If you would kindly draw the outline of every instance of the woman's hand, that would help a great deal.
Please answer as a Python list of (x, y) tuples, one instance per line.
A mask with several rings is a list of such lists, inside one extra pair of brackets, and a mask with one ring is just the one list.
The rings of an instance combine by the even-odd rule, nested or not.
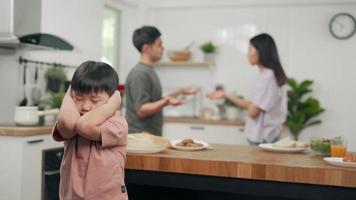
[(226, 96), (226, 92), (223, 90), (218, 90), (214, 91), (210, 93), (207, 94), (207, 97), (212, 100), (213, 100), (221, 98), (225, 98)]

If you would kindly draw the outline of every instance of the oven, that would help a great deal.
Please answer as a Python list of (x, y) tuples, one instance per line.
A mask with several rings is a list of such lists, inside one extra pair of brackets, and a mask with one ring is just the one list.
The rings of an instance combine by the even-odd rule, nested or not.
[(42, 153), (42, 200), (59, 200), (59, 194), (60, 172), (60, 168), (64, 147), (59, 147), (61, 148), (47, 149), (43, 150)]

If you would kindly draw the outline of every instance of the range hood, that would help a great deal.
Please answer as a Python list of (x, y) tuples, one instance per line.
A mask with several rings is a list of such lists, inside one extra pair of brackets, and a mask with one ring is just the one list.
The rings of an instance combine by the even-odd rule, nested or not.
[(13, 50), (17, 48), (24, 47), (28, 47), (32, 49), (43, 49), (47, 50), (49, 49), (66, 50), (70, 51), (74, 49), (73, 45), (61, 38), (53, 34), (41, 33), (41, 17), (42, 0), (33, 0), (29, 1), (25, 0), (0, 0), (0, 49), (6, 49)]
[(10, 33), (0, 33), (0, 48), (9, 49), (15, 49), (21, 47), (26, 47), (34, 49), (38, 49), (49, 50), (53, 49), (60, 50), (66, 50), (70, 51), (74, 49), (74, 47), (69, 43), (63, 39), (57, 36), (50, 34), (42, 33), (38, 33), (30, 34), (18, 37)]

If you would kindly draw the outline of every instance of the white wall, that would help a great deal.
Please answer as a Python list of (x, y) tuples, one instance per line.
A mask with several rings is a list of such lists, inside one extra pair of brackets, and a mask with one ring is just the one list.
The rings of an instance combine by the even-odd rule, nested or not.
[[(158, 70), (162, 80), (163, 87), (170, 88), (186, 85), (200, 85), (207, 89), (211, 89), (217, 83), (224, 83), (229, 90), (234, 90), (248, 97), (257, 70), (249, 65), (246, 59), (246, 46), (248, 42), (248, 38), (259, 32), (267, 32), (273, 35), (277, 43), (283, 64), (289, 76), (295, 77), (299, 80), (309, 78), (315, 80), (314, 95), (320, 99), (322, 104), (327, 110), (321, 117), (323, 124), (309, 129), (302, 133), (302, 138), (318, 135), (323, 136), (346, 135), (351, 143), (356, 140), (351, 124), (356, 120), (356, 107), (354, 101), (356, 93), (352, 87), (356, 81), (352, 76), (355, 72), (356, 61), (353, 57), (356, 50), (356, 35), (348, 40), (342, 41), (332, 38), (328, 30), (328, 23), (332, 16), (339, 12), (348, 12), (356, 16), (356, 0), (273, 0), (265, 1), (253, 0), (249, 1), (235, 0), (182, 0), (178, 1), (174, 0), (107, 0), (107, 2), (123, 10), (123, 19), (119, 74), (122, 83), (131, 68), (136, 64), (139, 55), (133, 47), (131, 40), (133, 30), (145, 23), (158, 26), (163, 34), (164, 44), (167, 49), (183, 48), (193, 40), (195, 41), (194, 54), (194, 60), (202, 60), (202, 55), (197, 46), (207, 40), (212, 40), (219, 45), (219, 49), (216, 66), (211, 69), (192, 68), (188, 70), (169, 68)], [(80, 50), (75, 52), (38, 52), (18, 51), (13, 55), (0, 55), (0, 92), (2, 97), (0, 107), (0, 124), (8, 124), (12, 122), (14, 108), (22, 98), (21, 69), (17, 62), (19, 56), (53, 62), (59, 62), (76, 65), (87, 59), (98, 60), (101, 56), (101, 23), (104, 1), (98, 0), (87, 1), (83, 0), (72, 1), (68, 0), (60, 1), (43, 1), (42, 13), (42, 25), (43, 31), (53, 33), (62, 37), (73, 43)], [(350, 145), (356, 150), (355, 144)]]
[[(127, 65), (128, 59), (134, 50), (126, 51), (127, 47), (131, 37), (129, 33), (135, 28), (137, 11), (137, 2), (124, 0), (90, 0), (92, 1), (80, 0), (73, 1), (69, 0), (59, 0), (55, 1), (42, 1), (42, 12), (41, 31), (45, 33), (51, 33), (66, 39), (76, 47), (75, 51), (64, 52), (60, 51), (31, 51), (28, 49), (19, 49), (11, 55), (0, 54), (0, 92), (1, 96), (0, 111), (0, 124), (9, 124), (13, 123), (13, 115), (15, 107), (20, 102), (23, 97), (22, 82), (22, 68), (17, 61), (20, 56), (30, 59), (51, 62), (57, 62), (76, 66), (81, 63), (87, 60), (100, 60), (102, 55), (101, 50), (101, 44), (102, 18), (104, 5), (107, 4), (121, 10), (123, 23), (120, 41), (120, 66), (117, 67), (120, 78), (120, 82), (124, 82), (123, 75), (124, 71), (122, 66)], [(28, 66), (27, 77), (28, 83), (26, 87), (28, 100), (30, 98), (30, 92), (34, 82), (33, 78), (34, 67)], [(44, 88), (44, 78), (40, 76), (40, 83), (42, 88)], [(73, 73), (74, 69), (68, 69), (69, 79)], [(46, 69), (41, 69), (40, 75), (44, 74)]]
[[(66, 0), (64, 1), (42, 1), (42, 23), (41, 21), (42, 32), (55, 34), (67, 40), (76, 46), (80, 50), (75, 52), (43, 51), (30, 51), (27, 49), (17, 50), (14, 55), (0, 55), (0, 72), (1, 76), (0, 83), (0, 91), (3, 97), (1, 100), (0, 109), (1, 110), (0, 119), (1, 124), (9, 124), (13, 122), (13, 115), (14, 107), (22, 100), (22, 70), (17, 61), (20, 55), (29, 59), (53, 62), (59, 62), (73, 65), (77, 65), (84, 60), (91, 59), (96, 60), (100, 58), (101, 52), (101, 21), (103, 2), (100, 0), (91, 1), (91, 4), (87, 4), (85, 0), (75, 1)], [(33, 72), (34, 67), (28, 67), (28, 72), (27, 96), (29, 100), (33, 79), (30, 72)], [(78, 16), (79, 11), (84, 14)]]
[(354, 101), (356, 93), (353, 87), (356, 83), (354, 76), (356, 72), (356, 60), (354, 59), (356, 50), (356, 35), (345, 41), (334, 39), (329, 32), (328, 27), (330, 19), (338, 12), (348, 12), (356, 17), (356, 1), (319, 0), (307, 1), (290, 0), (286, 1), (273, 0), (267, 1), (232, 1), (228, 0), (220, 1), (202, 0), (188, 1), (152, 0), (146, 2), (145, 19), (144, 23), (157, 26), (163, 34), (164, 46), (168, 49), (174, 49), (186, 47), (193, 39), (197, 45), (193, 48), (194, 60), (201, 60), (202, 56), (197, 46), (207, 40), (212, 40), (217, 44), (219, 49), (216, 65), (213, 69), (195, 69), (185, 70), (176, 68), (164, 69), (157, 68), (163, 87), (169, 88), (175, 86), (198, 84), (210, 90), (215, 83), (224, 83), (229, 90), (234, 90), (245, 96), (250, 97), (253, 79), (258, 71), (249, 65), (246, 58), (246, 48), (250, 37), (261, 32), (270, 33), (276, 41), (283, 65), (288, 75), (299, 80), (310, 79), (315, 80), (314, 95), (320, 99), (322, 106), (326, 108), (326, 112), (321, 115), (322, 124), (305, 130), (301, 135), (301, 139), (306, 139), (311, 136), (331, 136), (342, 135), (346, 136), (352, 149), (356, 151), (356, 136), (352, 124), (356, 119), (356, 107)]

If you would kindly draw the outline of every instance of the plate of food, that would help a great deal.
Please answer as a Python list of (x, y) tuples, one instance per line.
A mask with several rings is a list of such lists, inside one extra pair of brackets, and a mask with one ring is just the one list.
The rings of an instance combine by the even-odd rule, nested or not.
[(296, 141), (293, 140), (288, 137), (286, 137), (274, 143), (267, 143), (259, 144), (259, 147), (263, 149), (264, 150), (274, 152), (294, 153), (298, 152), (302, 152), (308, 148), (308, 144), (306, 142)]
[(180, 140), (175, 140), (171, 141), (172, 148), (179, 150), (191, 151), (200, 150), (207, 148), (209, 145), (209, 144), (203, 141), (196, 140), (190, 139), (182, 139)]
[(128, 145), (127, 150), (127, 152), (130, 153), (158, 153), (163, 151), (167, 148), (165, 147), (151, 147), (145, 148), (133, 147), (129, 147)]
[(356, 167), (356, 153), (347, 153), (345, 157), (325, 157), (324, 160), (325, 161), (330, 164), (332, 165), (344, 167)]
[(130, 134), (129, 133), (128, 138), (127, 152), (130, 153), (158, 153), (170, 147), (170, 143), (169, 140), (163, 137), (157, 136), (154, 135), (146, 132)]

